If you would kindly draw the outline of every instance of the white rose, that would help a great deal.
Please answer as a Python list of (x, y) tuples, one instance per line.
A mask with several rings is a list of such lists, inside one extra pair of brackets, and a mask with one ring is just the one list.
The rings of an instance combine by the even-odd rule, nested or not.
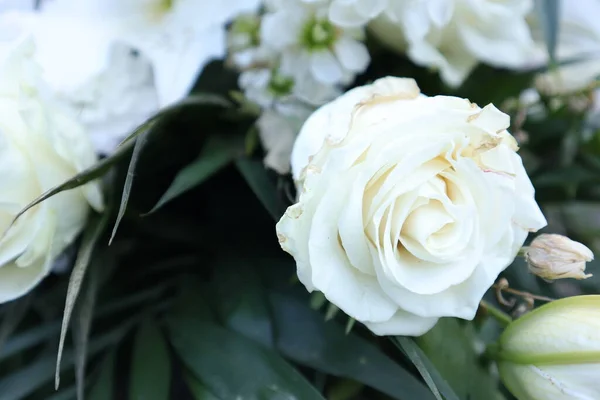
[[(371, 85), (356, 88), (316, 111), (303, 126), (294, 148), (292, 167), (299, 186), (299, 202), (290, 207), (277, 225), (278, 238), (283, 249), (295, 257), (299, 279), (309, 291), (318, 290), (331, 302), (379, 335), (420, 335), (430, 329), (440, 317), (473, 318), (483, 295), (497, 277), (513, 260), (528, 234), (546, 225), (546, 221), (534, 199), (534, 190), (523, 167), (514, 138), (506, 131), (510, 118), (491, 105), (481, 108), (465, 99), (445, 96), (428, 97), (421, 94), (414, 80), (388, 77), (376, 81)], [(319, 149), (304, 167), (314, 149)]]
[(90, 166), (97, 160), (90, 141), (81, 127), (68, 116), (61, 112), (38, 84), (39, 71), (31, 60), (33, 50), (29, 41), (19, 43), (10, 49), (3, 45), (0, 63), (0, 172), (0, 236), (0, 272), (0, 302), (10, 301), (28, 292), (49, 273), (53, 261), (75, 238), (83, 228), (90, 204), (98, 210), (102, 208), (102, 197), (97, 184), (91, 184), (56, 195), (27, 212), (7, 231), (16, 214), (29, 203), (43, 193)]
[(443, 80), (450, 86), (459, 86), (478, 63), (483, 62), (493, 66), (513, 68), (521, 67), (529, 62), (535, 46), (525, 18), (533, 9), (533, 1), (457, 0), (436, 1), (428, 0), (390, 1), (384, 12), (371, 22), (370, 27), (377, 37), (394, 49), (404, 52), (417, 64), (438, 69)]

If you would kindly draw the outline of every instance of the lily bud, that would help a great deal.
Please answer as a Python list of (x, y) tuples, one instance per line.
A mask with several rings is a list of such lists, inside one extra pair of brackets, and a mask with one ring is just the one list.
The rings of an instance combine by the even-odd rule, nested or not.
[(544, 279), (551, 280), (566, 278), (583, 279), (591, 277), (591, 274), (585, 274), (586, 263), (594, 259), (594, 255), (590, 249), (581, 243), (572, 240), (564, 236), (556, 234), (541, 234), (535, 238), (525, 252), (525, 258), (528, 264), (530, 272)]
[(589, 400), (600, 399), (600, 309), (600, 295), (591, 295), (566, 298), (549, 303), (527, 314), (511, 323), (500, 337), (497, 355), (500, 376), (505, 385), (514, 396), (520, 400), (561, 400), (574, 399)]

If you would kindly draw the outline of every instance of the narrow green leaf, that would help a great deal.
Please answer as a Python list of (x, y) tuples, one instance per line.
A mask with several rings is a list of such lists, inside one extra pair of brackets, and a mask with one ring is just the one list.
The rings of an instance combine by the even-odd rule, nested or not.
[(189, 389), (193, 396), (195, 400), (221, 400), (210, 392), (192, 373), (188, 372), (184, 374), (184, 378), (187, 384)]
[(399, 336), (392, 339), (405, 353), (417, 369), (434, 395), (439, 400), (459, 400), (459, 399), (452, 389), (439, 373), (423, 352), (413, 340), (407, 337), (401, 337)]
[(324, 399), (307, 381), (304, 377), (276, 353), (244, 337), (220, 327), (209, 321), (193, 318), (169, 318), (168, 323), (171, 342), (182, 361), (206, 387), (212, 393), (222, 399), (233, 399), (240, 398), (253, 400), (284, 398), (305, 399)]
[(115, 236), (121, 221), (125, 214), (135, 175), (135, 170), (140, 155), (148, 140), (152, 127), (150, 128), (136, 137), (135, 142), (126, 177), (124, 185), (120, 204), (116, 220), (109, 241), (109, 245), (111, 244)]
[[(10, 357), (22, 351), (30, 348), (46, 341), (52, 340), (56, 336), (60, 334), (61, 326), (61, 321), (55, 321), (55, 322), (43, 324), (29, 330), (22, 332), (8, 340), (3, 348), (0, 349), (0, 360)], [(167, 282), (168, 285), (162, 284), (140, 292), (132, 293), (131, 295), (113, 299), (108, 303), (98, 308), (94, 316), (96, 318), (104, 317), (133, 307), (137, 307), (142, 303), (159, 297), (167, 288), (172, 286), (174, 282)]]
[(2, 360), (12, 356), (26, 349), (30, 348), (53, 338), (54, 336), (59, 334), (61, 325), (60, 320), (53, 323), (46, 323), (26, 331), (20, 332), (7, 341), (0, 351), (0, 360)]
[(168, 351), (164, 338), (159, 328), (154, 320), (148, 318), (140, 327), (136, 335), (133, 350), (131, 375), (129, 387), (129, 398), (132, 400), (165, 400), (169, 399), (171, 363)]
[(540, 24), (542, 29), (547, 50), (551, 63), (554, 63), (556, 59), (556, 49), (558, 41), (560, 25), (560, 6), (561, 8), (560, 0), (536, 0), (536, 7)]
[(2, 350), (6, 341), (17, 327), (23, 318), (31, 303), (31, 295), (23, 297), (8, 304), (6, 313), (3, 317), (0, 326), (0, 355)]
[(3, 233), (0, 239), (1, 240), (22, 215), (29, 210), (40, 203), (53, 196), (64, 191), (74, 189), (105, 175), (112, 167), (115, 164), (128, 154), (132, 150), (133, 146), (128, 144), (120, 148), (109, 157), (103, 159), (89, 168), (63, 183), (47, 191), (34, 200), (21, 210), (13, 219), (8, 227)]
[(196, 94), (190, 95), (175, 104), (164, 108), (143, 124), (138, 127), (119, 144), (119, 146), (123, 146), (124, 144), (128, 143), (150, 127), (146, 124), (151, 124), (168, 115), (191, 106), (216, 106), (224, 108), (228, 108), (232, 107), (232, 103), (224, 97), (217, 94), (207, 93), (198, 93)]
[(248, 158), (240, 158), (236, 160), (236, 166), (246, 181), (263, 205), (275, 220), (279, 220), (287, 208), (283, 201), (278, 195), (278, 191), (276, 185), (270, 180), (266, 170), (262, 162)]
[(93, 263), (90, 265), (83, 298), (79, 305), (76, 313), (74, 322), (75, 324), (73, 332), (74, 336), (77, 398), (79, 400), (83, 400), (85, 393), (85, 381), (87, 354), (87, 348), (92, 324), (98, 286), (98, 275), (95, 268), (97, 264)]
[(86, 271), (91, 259), (96, 243), (106, 227), (110, 213), (105, 213), (102, 215), (93, 215), (84, 233), (74, 267), (69, 280), (64, 311), (63, 316), (56, 366), (55, 387), (58, 389), (60, 381), (60, 366), (63, 348), (65, 339), (72, 313), (84, 279)]
[(114, 373), (116, 354), (114, 351), (108, 354), (103, 361), (101, 367), (98, 378), (91, 389), (88, 398), (90, 400), (113, 400)]
[(188, 165), (179, 172), (170, 186), (157, 203), (146, 215), (152, 214), (167, 203), (191, 189), (199, 185), (231, 162), (237, 156), (243, 151), (240, 141), (230, 137), (214, 136), (210, 136), (203, 148), (201, 153), (197, 159)]
[(46, 398), (45, 400), (75, 400), (77, 397), (77, 387), (75, 386), (71, 386), (71, 387), (59, 390), (59, 391), (52, 395)]
[[(52, 380), (53, 374), (53, 367), (55, 364), (55, 358), (52, 354), (33, 361), (24, 368), (10, 373), (0, 379), (0, 400), (15, 400), (24, 398)], [(91, 342), (88, 348), (88, 355), (93, 356), (104, 350), (107, 347), (121, 340), (126, 333), (131, 329), (132, 323), (128, 322), (107, 333), (94, 338)], [(74, 360), (74, 356), (73, 351), (65, 351), (64, 360), (60, 368), (64, 371), (73, 366)]]

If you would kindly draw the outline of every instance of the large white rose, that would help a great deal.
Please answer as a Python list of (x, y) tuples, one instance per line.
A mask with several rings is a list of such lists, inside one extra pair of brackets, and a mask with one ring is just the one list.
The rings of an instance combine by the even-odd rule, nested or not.
[(514, 138), (506, 131), (510, 118), (491, 105), (481, 108), (465, 99), (445, 96), (428, 97), (421, 94), (414, 80), (388, 77), (376, 81), (371, 85), (356, 88), (316, 111), (303, 126), (294, 148), (291, 166), (298, 185), (299, 201), (288, 209), (277, 225), (278, 238), (283, 249), (295, 257), (299, 279), (309, 291), (318, 290), (350, 316), (363, 323), (378, 335), (420, 335), (430, 329), (440, 317), (473, 318), (483, 295), (497, 277), (513, 260), (528, 234), (546, 225), (546, 221), (534, 199), (534, 189), (523, 167)]
[(417, 64), (438, 69), (442, 78), (448, 85), (459, 86), (478, 63), (483, 62), (492, 66), (512, 68), (522, 67), (529, 62), (535, 47), (526, 19), (533, 7), (533, 0), (447, 0), (441, 1), (425, 0), (413, 1), (389, 1), (385, 9), (369, 26), (381, 40), (396, 50), (406, 53)]
[(60, 110), (39, 86), (39, 70), (31, 60), (34, 54), (30, 41), (20, 41), (12, 48), (4, 44), (0, 51), (0, 236), (0, 267), (0, 303), (12, 300), (28, 292), (49, 273), (53, 261), (75, 238), (84, 226), (90, 204), (98, 210), (102, 208), (102, 198), (97, 184), (89, 184), (81, 188), (61, 193), (35, 207), (21, 217), (14, 226), (7, 231), (12, 220), (19, 211), (38, 196), (93, 164), (96, 158), (91, 142), (80, 126)]

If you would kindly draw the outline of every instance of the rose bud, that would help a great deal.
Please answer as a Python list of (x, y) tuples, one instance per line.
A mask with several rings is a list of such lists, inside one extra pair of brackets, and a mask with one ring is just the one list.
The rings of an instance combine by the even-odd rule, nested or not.
[(565, 278), (584, 279), (591, 277), (593, 274), (585, 274), (586, 262), (593, 260), (594, 256), (591, 250), (581, 243), (572, 240), (564, 236), (556, 234), (541, 234), (535, 238), (525, 252), (525, 258), (532, 273), (547, 280), (552, 280)]

